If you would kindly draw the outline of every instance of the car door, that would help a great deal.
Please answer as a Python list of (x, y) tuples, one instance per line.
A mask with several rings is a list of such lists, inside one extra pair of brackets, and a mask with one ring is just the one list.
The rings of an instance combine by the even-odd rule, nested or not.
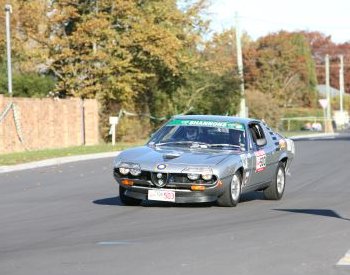
[(279, 149), (279, 145), (276, 144), (276, 141), (273, 140), (270, 133), (271, 130), (265, 125), (261, 123), (260, 124), (261, 128), (263, 129), (266, 140), (265, 151), (266, 149), (266, 165), (267, 181), (271, 181), (275, 175), (279, 159), (280, 152)]
[(268, 182), (272, 180), (273, 161), (275, 149), (270, 139), (270, 138), (264, 130), (263, 125), (259, 122), (253, 122), (248, 125), (249, 127), (249, 132), (251, 139), (251, 147), (253, 168), (250, 183), (249, 185), (257, 185), (262, 184)]

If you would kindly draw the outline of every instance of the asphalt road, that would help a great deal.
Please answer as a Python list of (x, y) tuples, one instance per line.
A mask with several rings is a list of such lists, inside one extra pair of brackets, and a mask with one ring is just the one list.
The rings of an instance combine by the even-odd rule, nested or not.
[(340, 266), (336, 264), (350, 249), (350, 134), (343, 134), (334, 139), (296, 141), (297, 155), (288, 178), (285, 195), (281, 201), (265, 201), (259, 193), (246, 194), (237, 208), (221, 208), (212, 204), (198, 205), (172, 205), (161, 203), (147, 203), (139, 207), (127, 207), (120, 204), (117, 188), (112, 176), (112, 159), (91, 160), (0, 175), (0, 275), (23, 274), (29, 275), (54, 274), (232, 274), (350, 274), (350, 266)]

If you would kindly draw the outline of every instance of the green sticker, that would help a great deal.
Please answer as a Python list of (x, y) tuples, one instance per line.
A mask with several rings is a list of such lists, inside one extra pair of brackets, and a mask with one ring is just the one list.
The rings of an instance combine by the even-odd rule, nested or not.
[(171, 121), (166, 125), (169, 126), (202, 126), (207, 127), (224, 128), (242, 130), (244, 130), (244, 126), (242, 124), (234, 122), (222, 122), (216, 121), (196, 120), (182, 120), (176, 119)]

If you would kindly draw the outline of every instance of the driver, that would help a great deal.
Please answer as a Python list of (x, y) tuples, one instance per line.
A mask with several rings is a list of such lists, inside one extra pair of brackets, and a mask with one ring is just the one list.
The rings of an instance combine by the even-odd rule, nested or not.
[(241, 131), (235, 130), (231, 130), (230, 137), (230, 143), (234, 145), (240, 145), (241, 141)]
[(198, 138), (198, 133), (199, 135), (197, 127), (194, 127), (190, 126), (192, 127), (187, 127), (186, 130), (186, 140), (192, 141), (196, 141)]

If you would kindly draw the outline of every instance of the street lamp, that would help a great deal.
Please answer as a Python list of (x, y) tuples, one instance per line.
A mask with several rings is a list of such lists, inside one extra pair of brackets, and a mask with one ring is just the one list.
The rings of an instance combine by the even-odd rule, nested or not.
[(6, 32), (7, 52), (7, 59), (8, 79), (8, 92), (11, 97), (12, 95), (12, 74), (11, 55), (11, 49), (10, 30), (10, 13), (12, 13), (12, 6), (8, 4), (5, 5), (6, 21)]

